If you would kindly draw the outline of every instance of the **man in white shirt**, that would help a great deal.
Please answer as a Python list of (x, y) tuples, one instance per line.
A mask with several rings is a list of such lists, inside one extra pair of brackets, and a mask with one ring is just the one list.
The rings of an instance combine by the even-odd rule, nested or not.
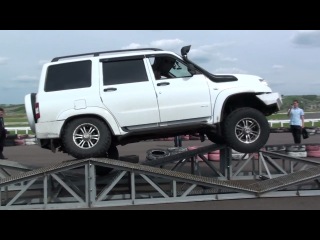
[(299, 144), (301, 143), (301, 138), (302, 128), (304, 128), (304, 110), (300, 108), (299, 109), (299, 104), (298, 100), (294, 100), (293, 103), (293, 105), (289, 108), (287, 113), (290, 118), (290, 128), (293, 136), (294, 142), (294, 143)]

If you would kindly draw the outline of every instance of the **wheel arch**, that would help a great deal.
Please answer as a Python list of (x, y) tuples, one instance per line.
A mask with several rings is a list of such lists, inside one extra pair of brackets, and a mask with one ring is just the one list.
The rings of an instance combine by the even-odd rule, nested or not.
[(113, 137), (117, 132), (113, 131), (115, 130), (111, 127), (111, 125), (106, 119), (99, 115), (95, 114), (82, 114), (80, 115), (75, 115), (71, 116), (65, 120), (60, 132), (60, 138), (62, 135), (62, 133), (65, 128), (66, 125), (70, 122), (76, 119), (87, 118), (94, 118), (99, 120), (105, 123), (109, 129)]
[(57, 117), (56, 121), (64, 121), (64, 123), (61, 129), (60, 134), (60, 138), (64, 128), (67, 123), (75, 119), (90, 117), (96, 118), (106, 123), (109, 128), (110, 131), (113, 136), (118, 135), (119, 135), (123, 132), (119, 126), (118, 122), (116, 120), (110, 112), (106, 109), (102, 109), (98, 107), (94, 107), (96, 108), (86, 108), (77, 110), (73, 109), (70, 109), (59, 114)]
[(267, 106), (257, 97), (257, 93), (253, 92), (248, 92), (247, 89), (243, 89), (243, 92), (239, 92), (239, 88), (235, 89), (227, 90), (221, 92), (216, 98), (215, 105), (213, 111), (213, 123), (219, 123), (223, 122), (226, 117), (234, 110), (243, 107), (250, 107), (260, 111), (266, 116), (267, 116), (274, 112), (272, 107)]

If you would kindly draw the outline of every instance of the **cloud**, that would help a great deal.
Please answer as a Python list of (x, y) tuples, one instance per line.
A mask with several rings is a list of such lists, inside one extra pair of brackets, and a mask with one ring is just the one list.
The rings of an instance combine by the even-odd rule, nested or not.
[(274, 87), (285, 86), (289, 84), (285, 81), (278, 81), (266, 79), (266, 80), (268, 83), (270, 85)]
[(320, 82), (312, 82), (308, 83), (309, 85), (313, 86), (320, 87)]
[(227, 42), (223, 43), (217, 43), (209, 45), (205, 45), (198, 47), (194, 49), (191, 48), (190, 53), (190, 58), (194, 61), (200, 63), (206, 63), (211, 61), (226, 62), (234, 62), (238, 61), (238, 59), (233, 57), (230, 57), (226, 56), (219, 52), (219, 49), (224, 48), (226, 47), (234, 44), (234, 42)]
[(164, 39), (162, 40), (152, 41), (150, 44), (151, 47), (160, 48), (160, 49), (169, 50), (174, 50), (178, 47), (182, 47), (181, 46), (185, 42), (179, 39)]
[(1, 85), (3, 89), (7, 89), (9, 91), (16, 89), (27, 89), (31, 88), (33, 89), (37, 89), (38, 85), (38, 81), (39, 77), (25, 75), (21, 75), (14, 78), (7, 80), (9, 79), (0, 79), (0, 87)]
[(220, 74), (246, 74), (247, 72), (247, 71), (237, 68), (219, 68), (213, 71), (214, 75), (215, 73)]
[(239, 60), (236, 58), (228, 57), (220, 56), (220, 60), (226, 62), (235, 62)]
[(318, 30), (300, 30), (302, 31), (297, 31), (292, 37), (291, 39), (292, 43), (296, 45), (296, 46), (309, 47), (320, 47), (320, 31)]
[(4, 65), (8, 63), (8, 58), (0, 57), (0, 65)]
[(157, 48), (165, 50), (175, 51), (176, 50), (184, 43), (182, 40), (178, 39), (163, 39), (161, 40), (153, 41), (148, 44), (132, 43), (131, 43), (128, 45), (121, 48), (124, 49), (129, 49), (146, 48)]
[(224, 42), (220, 43), (216, 43), (208, 45), (203, 45), (197, 48), (200, 49), (204, 51), (211, 51), (223, 48), (228, 47), (235, 44), (235, 42)]
[(48, 63), (52, 61), (50, 60), (39, 60), (38, 63), (40, 66), (45, 65), (43, 64)]
[(199, 63), (206, 63), (211, 61), (212, 60), (211, 53), (203, 50), (199, 48), (197, 49), (191, 49), (190, 52), (189, 56), (192, 61)]
[(272, 68), (275, 69), (283, 69), (285, 67), (281, 65), (273, 65)]
[(131, 49), (144, 48), (144, 46), (140, 44), (136, 43), (131, 43), (128, 45), (121, 48), (124, 49)]
[(200, 49), (193, 49), (195, 50), (190, 50), (190, 59), (191, 59), (195, 62), (202, 63), (206, 63), (211, 61), (222, 62), (234, 62), (238, 61), (238, 59), (233, 57), (227, 57), (222, 54), (218, 52), (212, 52), (214, 51), (208, 52), (210, 51), (204, 51)]
[(12, 80), (22, 81), (24, 82), (38, 80), (39, 78), (35, 76), (23, 75), (21, 75), (16, 77)]
[(30, 85), (37, 84), (38, 84), (39, 77), (25, 75), (21, 75), (13, 78), (4, 78), (0, 79), (0, 86), (4, 88), (10, 88), (8, 89), (17, 88), (23, 88)]
[(47, 63), (51, 62), (51, 60), (39, 60), (37, 66), (36, 66), (38, 70), (41, 69), (42, 69), (43, 65)]
[(278, 65), (276, 64), (272, 66), (273, 71), (277, 73), (280, 73), (284, 68), (284, 66), (282, 65)]
[[(200, 63), (206, 63), (211, 61), (226, 62), (235, 62), (239, 60), (234, 57), (225, 56), (219, 52), (218, 53), (219, 49), (227, 47), (235, 44), (235, 42), (224, 42), (222, 43), (216, 43), (208, 45), (203, 45), (196, 48), (191, 48), (189, 53), (190, 59), (195, 62)], [(181, 47), (185, 42), (178, 38), (173, 39), (163, 39), (151, 42), (147, 44), (134, 43), (130, 43), (129, 45), (122, 47), (122, 49), (126, 49), (149, 48), (157, 48), (161, 49), (175, 52), (180, 54)]]

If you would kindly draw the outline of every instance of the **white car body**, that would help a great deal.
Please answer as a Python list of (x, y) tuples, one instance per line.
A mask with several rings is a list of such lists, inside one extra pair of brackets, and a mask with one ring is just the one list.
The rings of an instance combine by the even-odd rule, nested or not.
[[(66, 122), (72, 119), (87, 116), (94, 117), (106, 123), (114, 139), (118, 139), (115, 145), (128, 143), (121, 140), (128, 134), (134, 132), (138, 137), (130, 141), (139, 141), (139, 131), (143, 133), (141, 139), (147, 139), (153, 137), (142, 132), (150, 130), (159, 131), (155, 136), (162, 134), (166, 136), (183, 133), (180, 128), (184, 125), (193, 127), (198, 124), (212, 126), (223, 121), (225, 104), (230, 97), (243, 94), (260, 101), (259, 106), (264, 106), (264, 116), (279, 110), (282, 102), (280, 93), (273, 93), (269, 86), (258, 76), (239, 74), (233, 75), (237, 80), (217, 82), (213, 81), (205, 74), (199, 73), (186, 77), (179, 77), (160, 79), (155, 79), (149, 57), (163, 56), (178, 59), (178, 63), (188, 64), (184, 58), (174, 53), (166, 51), (140, 50), (122, 51), (103, 54), (96, 56), (81, 56), (59, 60), (48, 63), (43, 66), (38, 90), (35, 96), (35, 103), (30, 102), (31, 93), (25, 97), (25, 105), (30, 126), (39, 140), (47, 140), (51, 142), (50, 147), (47, 142), (41, 146), (52, 149), (61, 146), (60, 142)], [(91, 86), (82, 88), (68, 89), (60, 91), (46, 91), (46, 80), (49, 68), (56, 65), (81, 62), (91, 63)], [(122, 58), (130, 59), (135, 56), (141, 56), (147, 77), (147, 81), (106, 85), (104, 83), (104, 64), (109, 64), (109, 59)], [(163, 126), (166, 130), (169, 126), (171, 131), (160, 133)], [(37, 107), (33, 106), (37, 102)], [(175, 127), (180, 129), (175, 131)]]

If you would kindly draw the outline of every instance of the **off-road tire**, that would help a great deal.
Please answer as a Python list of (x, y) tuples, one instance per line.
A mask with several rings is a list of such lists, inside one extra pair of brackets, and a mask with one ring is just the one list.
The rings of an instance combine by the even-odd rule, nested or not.
[(170, 156), (170, 152), (168, 150), (162, 149), (151, 149), (147, 151), (146, 156), (147, 154), (146, 159), (149, 160), (155, 160), (165, 157)]
[(224, 134), (222, 135), (225, 137), (226, 143), (229, 146), (233, 149), (241, 153), (251, 153), (259, 151), (267, 142), (270, 134), (270, 127), (267, 118), (259, 111), (255, 109), (246, 107), (244, 108), (240, 108), (234, 111), (228, 115), (224, 122), (223, 129)]
[(81, 159), (93, 157), (104, 157), (109, 148), (111, 144), (111, 135), (110, 131), (105, 123), (99, 119), (93, 118), (87, 117), (89, 118), (82, 118), (76, 119), (67, 123), (64, 129), (62, 136), (62, 141), (65, 151), (69, 154), (78, 159)]

